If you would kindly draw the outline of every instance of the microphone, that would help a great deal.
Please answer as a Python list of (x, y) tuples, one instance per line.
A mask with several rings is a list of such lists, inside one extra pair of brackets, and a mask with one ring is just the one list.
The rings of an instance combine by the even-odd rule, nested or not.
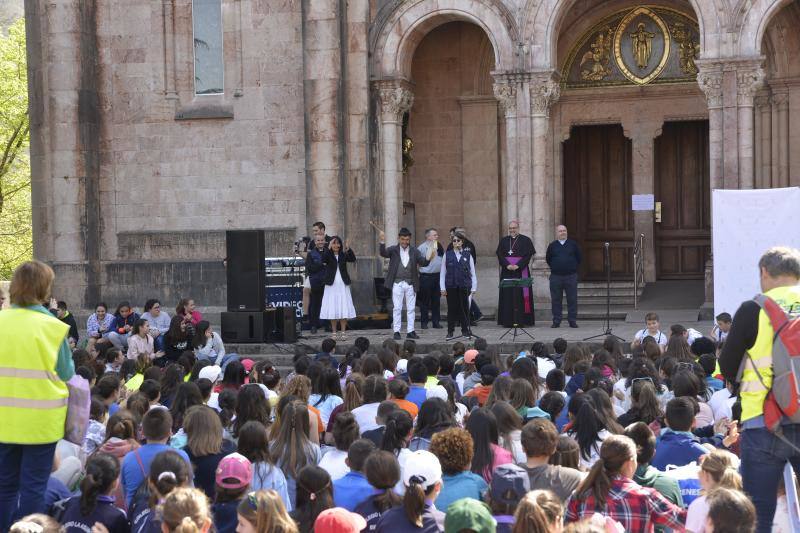
[(610, 247), (610, 243), (609, 242), (605, 242), (604, 245), (604, 247), (608, 248)]

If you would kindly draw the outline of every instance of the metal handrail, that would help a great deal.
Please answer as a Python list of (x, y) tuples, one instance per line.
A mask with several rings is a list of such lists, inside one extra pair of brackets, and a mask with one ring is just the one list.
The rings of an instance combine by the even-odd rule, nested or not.
[(644, 240), (645, 236), (642, 232), (634, 241), (633, 256), (634, 286), (634, 308), (638, 309), (639, 286), (644, 286)]

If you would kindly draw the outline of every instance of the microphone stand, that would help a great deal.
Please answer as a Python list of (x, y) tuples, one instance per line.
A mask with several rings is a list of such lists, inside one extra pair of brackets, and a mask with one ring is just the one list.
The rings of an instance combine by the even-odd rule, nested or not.
[(611, 336), (622, 342), (626, 341), (612, 332), (610, 317), (610, 280), (611, 276), (610, 253), (610, 242), (604, 242), (604, 263), (606, 278), (606, 313), (603, 324), (604, 330), (602, 333), (582, 339), (585, 341), (591, 340), (603, 337)]

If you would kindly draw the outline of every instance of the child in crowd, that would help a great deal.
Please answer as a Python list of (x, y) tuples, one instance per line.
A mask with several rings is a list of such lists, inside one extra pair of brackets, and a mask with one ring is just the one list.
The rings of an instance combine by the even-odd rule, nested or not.
[(153, 459), (148, 477), (147, 490), (137, 491), (128, 514), (130, 518), (132, 531), (139, 533), (161, 533), (161, 519), (156, 507), (158, 502), (162, 501), (175, 489), (188, 486), (191, 479), (191, 472), (188, 466), (180, 455), (173, 451), (166, 451), (160, 453)]
[(393, 453), (384, 450), (380, 450), (372, 453), (368, 456), (364, 464), (364, 470), (367, 480), (373, 489), (373, 493), (355, 507), (355, 511), (366, 519), (366, 527), (365, 531), (370, 532), (375, 531), (378, 523), (383, 513), (401, 504), (402, 499), (394, 490), (395, 485), (400, 481), (400, 466), (397, 459)]
[(350, 471), (340, 478), (333, 480), (333, 486), (334, 502), (336, 506), (352, 511), (370, 495), (372, 489), (364, 473), (364, 465), (368, 457), (376, 448), (372, 441), (365, 439), (359, 439), (352, 442), (347, 453), (346, 464)]
[(361, 515), (349, 511), (340, 507), (335, 507), (321, 512), (315, 521), (313, 529), (314, 533), (359, 533), (366, 528), (366, 522)]
[(405, 397), (406, 400), (415, 404), (417, 408), (420, 408), (423, 402), (427, 399), (426, 386), (428, 375), (427, 367), (418, 358), (409, 360), (408, 373), (410, 384), (409, 391)]
[(344, 412), (337, 415), (334, 421), (333, 428), (333, 437), (336, 448), (326, 448), (319, 463), (320, 467), (327, 471), (334, 481), (346, 475), (351, 470), (347, 462), (348, 452), (355, 441), (359, 439), (359, 426), (352, 412)]
[(509, 464), (498, 467), (495, 471), (491, 483), (489, 500), (493, 516), (497, 524), (496, 533), (511, 533), (513, 529), (515, 512), (521, 500), (530, 490), (530, 480), (526, 470), (517, 465)]
[(235, 533), (238, 524), (237, 509), (249, 487), (253, 472), (251, 463), (247, 458), (238, 453), (233, 453), (226, 456), (220, 461), (215, 473), (216, 495), (212, 508), (214, 526), (218, 533)]
[(251, 462), (253, 473), (250, 486), (253, 491), (268, 490), (276, 492), (285, 502), (286, 510), (292, 511), (291, 502), (288, 492), (286, 479), (282, 471), (274, 462), (269, 453), (267, 428), (260, 421), (249, 421), (242, 426), (239, 433), (238, 447), (237, 451)]
[(499, 376), (499, 370), (496, 366), (489, 364), (481, 366), (480, 372), (481, 384), (476, 385), (464, 394), (464, 397), (471, 398), (476, 398), (479, 406), (483, 406), (486, 402), (492, 390), (495, 379)]
[(248, 493), (246, 497), (242, 499), (237, 509), (237, 515), (238, 521), (237, 532), (242, 533), (298, 533), (297, 526), (288, 513), (284, 505), (284, 501), (278, 493), (272, 490), (260, 490)]
[(727, 312), (723, 312), (715, 316), (716, 322), (710, 333), (711, 336), (717, 344), (723, 343), (726, 340), (732, 324), (732, 316)]
[(563, 528), (563, 502), (548, 490), (535, 490), (527, 493), (520, 501), (515, 513), (512, 533), (547, 533), (559, 531)]
[[(206, 533), (212, 528), (212, 517), (207, 496), (197, 489), (189, 488), (179, 488), (174, 490), (166, 497), (162, 506), (162, 533), (171, 533), (176, 532), (185, 533), (189, 532)], [(218, 527), (217, 532), (223, 533)]]
[(480, 408), (473, 411), (467, 420), (466, 429), (472, 437), (474, 451), (472, 460), (471, 471), (483, 477), (487, 482), (491, 482), (492, 474), (495, 468), (503, 464), (513, 463), (512, 453), (499, 446), (499, 435), (496, 417), (489, 409)]
[(429, 451), (437, 457), (442, 469), (442, 488), (435, 502), (438, 509), (447, 512), (450, 504), (462, 498), (471, 498), (477, 500), (482, 500), (487, 490), (488, 486), (483, 477), (470, 471), (473, 457), (473, 442), (469, 433), (465, 430), (458, 428), (452, 428), (435, 434), (432, 439)]
[(112, 494), (117, 486), (120, 466), (116, 457), (108, 454), (98, 453), (90, 458), (86, 464), (84, 477), (81, 483), (81, 495), (74, 497), (67, 502), (61, 521), (67, 533), (89, 531), (97, 523), (101, 524), (111, 533), (127, 533), (130, 527), (128, 519), (124, 511), (115, 506), (115, 499)]
[(419, 411), (417, 404), (406, 399), (410, 391), (409, 385), (405, 381), (398, 379), (394, 379), (388, 383), (389, 399), (399, 407), (409, 413), (412, 418), (416, 418)]
[(334, 507), (332, 482), (326, 471), (314, 465), (308, 465), (299, 472), (297, 479), (297, 485), (296, 506), (290, 515), (296, 522), (300, 533), (313, 533), (315, 521), (322, 511)]
[(667, 335), (661, 332), (660, 327), (660, 320), (658, 314), (653, 312), (650, 312), (645, 315), (645, 328), (636, 332), (631, 346), (634, 347), (641, 345), (646, 337), (652, 337), (655, 341), (662, 349), (662, 352), (666, 347), (669, 339)]
[(708, 497), (708, 515), (706, 523), (706, 530), (715, 533), (751, 533), (755, 531), (756, 513), (755, 508), (749, 497), (740, 491), (725, 488), (721, 488), (712, 492)]
[(729, 452), (722, 450), (715, 450), (701, 458), (700, 469), (698, 476), (700, 484), (703, 490), (703, 495), (695, 499), (689, 506), (687, 516), (686, 527), (687, 533), (704, 533), (708, 530), (706, 526), (709, 509), (708, 496), (714, 491), (720, 488), (732, 489), (738, 491), (742, 491), (742, 481), (738, 469), (738, 458)]
[(87, 457), (93, 454), (105, 441), (106, 425), (108, 418), (108, 408), (101, 398), (94, 396), (91, 399), (90, 414), (90, 418), (86, 433), (82, 447), (83, 452)]
[(445, 514), (437, 509), (433, 502), (437, 499), (442, 487), (442, 470), (438, 458), (428, 451), (419, 450), (412, 453), (406, 461), (406, 466), (403, 473), (403, 482), (405, 489), (402, 506), (392, 508), (382, 514), (375, 529), (379, 533), (401, 533), (417, 531), (421, 528), (425, 531), (443, 531)]
[(554, 369), (549, 371), (545, 377), (545, 384), (548, 392), (556, 392), (562, 395), (566, 400), (567, 394), (565, 391), (566, 381), (566, 376), (562, 369)]
[(490, 531), (495, 531), (497, 523), (492, 515), (491, 510), (487, 504), (483, 502), (473, 500), (469, 498), (463, 498), (451, 504), (447, 511), (445, 519), (444, 532), (450, 532), (473, 531), (477, 532)]
[(694, 399), (685, 397), (671, 399), (667, 405), (665, 420), (667, 428), (663, 429), (661, 435), (652, 464), (656, 468), (662, 471), (666, 470), (667, 465), (682, 466), (696, 461), (702, 456), (707, 454), (709, 450), (700, 444), (698, 439), (691, 432), (694, 426), (697, 409), (697, 404)]

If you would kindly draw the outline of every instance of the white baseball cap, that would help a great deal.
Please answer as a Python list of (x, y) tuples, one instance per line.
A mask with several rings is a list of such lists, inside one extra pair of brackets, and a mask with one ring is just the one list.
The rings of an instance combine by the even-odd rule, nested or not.
[(403, 473), (403, 477), (404, 485), (419, 484), (426, 490), (442, 479), (442, 471), (440, 463), (438, 459), (433, 453), (423, 450), (414, 451), (406, 460)]
[(219, 377), (221, 373), (221, 367), (216, 365), (210, 365), (212, 366), (207, 366), (201, 369), (198, 374), (198, 378), (204, 378), (210, 380), (212, 384), (216, 382)]
[(395, 374), (402, 374), (407, 372), (408, 359), (401, 359), (397, 361)]

